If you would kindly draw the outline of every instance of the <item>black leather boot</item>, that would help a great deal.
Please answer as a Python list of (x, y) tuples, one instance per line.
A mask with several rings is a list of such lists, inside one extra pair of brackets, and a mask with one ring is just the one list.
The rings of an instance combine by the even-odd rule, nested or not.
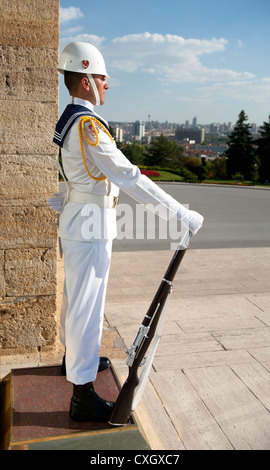
[[(99, 360), (99, 365), (98, 372), (100, 372), (110, 367), (111, 367), (111, 363), (109, 359), (106, 357), (100, 357)], [(65, 354), (63, 357), (61, 368), (61, 375), (64, 376), (66, 375), (66, 371)]]
[(107, 401), (98, 396), (95, 391), (92, 382), (82, 385), (73, 385), (73, 395), (71, 399), (70, 410), (69, 414), (71, 419), (75, 421), (83, 422), (90, 421), (98, 421), (107, 422), (110, 418), (114, 406), (114, 402)]
[(99, 365), (98, 372), (100, 372), (106, 369), (111, 367), (111, 363), (109, 359), (110, 358), (104, 357), (100, 357), (99, 360)]

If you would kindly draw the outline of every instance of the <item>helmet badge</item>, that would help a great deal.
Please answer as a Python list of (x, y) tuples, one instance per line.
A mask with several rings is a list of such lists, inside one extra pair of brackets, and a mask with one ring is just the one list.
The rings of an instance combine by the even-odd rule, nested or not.
[(87, 60), (83, 60), (82, 63), (82, 67), (85, 69), (87, 69), (89, 65), (89, 61)]

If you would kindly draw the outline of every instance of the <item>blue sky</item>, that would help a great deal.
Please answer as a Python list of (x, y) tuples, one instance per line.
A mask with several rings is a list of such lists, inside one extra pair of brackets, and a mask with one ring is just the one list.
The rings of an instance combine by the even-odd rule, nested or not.
[[(270, 113), (270, 62), (269, 58), (270, 30), (270, 0), (229, 0), (222, 2), (211, 0), (131, 0), (120, 0), (95, 2), (76, 0), (60, 0), (60, 52), (67, 43), (78, 40), (92, 43), (102, 52), (110, 78), (105, 105), (95, 110), (109, 121), (147, 121), (150, 114), (152, 120), (182, 123), (196, 116), (199, 123), (204, 124), (215, 122), (230, 122), (235, 123), (241, 110), (245, 111), (250, 122), (259, 125), (268, 120)], [(69, 99), (60, 76), (60, 100), (59, 107), (60, 113)]]

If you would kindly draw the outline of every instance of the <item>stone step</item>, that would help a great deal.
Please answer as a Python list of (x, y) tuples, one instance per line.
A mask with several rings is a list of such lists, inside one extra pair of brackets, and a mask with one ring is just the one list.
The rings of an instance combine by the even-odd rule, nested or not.
[[(30, 368), (13, 370), (1, 382), (1, 421), (0, 425), (1, 431), (0, 449), (8, 450), (70, 450), (107, 449), (111, 450), (142, 449), (149, 449), (148, 444), (139, 432), (137, 425), (132, 415), (127, 425), (115, 428), (109, 424), (95, 421), (80, 423), (72, 421), (69, 417), (69, 408), (72, 391), (72, 384), (67, 381), (65, 376), (61, 376), (61, 366), (46, 367)], [(95, 382), (95, 390), (100, 396), (112, 401), (116, 401), (119, 391), (119, 385), (113, 367), (99, 373)]]

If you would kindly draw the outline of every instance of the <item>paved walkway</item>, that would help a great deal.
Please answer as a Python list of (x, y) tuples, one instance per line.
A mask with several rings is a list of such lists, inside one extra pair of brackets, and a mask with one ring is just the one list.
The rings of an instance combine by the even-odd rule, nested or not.
[[(173, 293), (167, 309), (163, 333), (154, 361), (149, 382), (135, 413), (138, 424), (148, 438), (152, 449), (216, 449), (270, 449), (270, 248), (197, 250), (191, 248), (186, 254), (175, 279)], [(109, 327), (115, 328), (127, 347), (131, 346), (140, 325), (172, 256), (172, 252), (166, 251), (115, 253), (113, 257), (107, 301), (106, 316)], [(124, 381), (127, 376), (127, 368), (121, 359), (115, 359), (113, 363)]]
[[(147, 386), (140, 402), (135, 411), (135, 417), (142, 433), (147, 439), (153, 450), (189, 450), (270, 449), (270, 248), (258, 248), (195, 250), (191, 248), (187, 252), (174, 281), (174, 290), (167, 309), (162, 337), (154, 361)], [(124, 381), (127, 376), (125, 348), (131, 346), (145, 314), (160, 283), (173, 254), (171, 251), (146, 251), (142, 252), (123, 252), (113, 253), (106, 307), (106, 318), (102, 351), (110, 356), (119, 378)], [(63, 262), (59, 260), (59, 305), (63, 280)], [(42, 356), (40, 364), (55, 361), (56, 357)], [(2, 374), (8, 369), (6, 364)]]

